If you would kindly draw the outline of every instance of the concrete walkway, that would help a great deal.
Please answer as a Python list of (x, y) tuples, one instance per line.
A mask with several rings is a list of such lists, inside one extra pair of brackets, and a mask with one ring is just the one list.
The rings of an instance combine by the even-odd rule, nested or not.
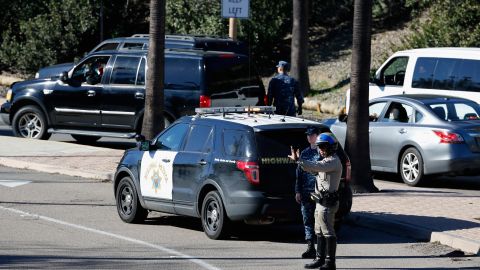
[[(465, 195), (452, 189), (430, 188), (413, 188), (402, 184), (376, 181), (376, 186), (382, 191), (372, 194), (354, 194), (352, 212), (349, 217), (349, 221), (361, 225), (396, 234), (406, 235), (424, 241), (439, 242), (470, 254), (479, 254), (480, 248), (480, 191), (472, 191)], [(32, 140), (0, 136), (0, 165), (8, 166), (96, 179), (103, 181), (110, 181), (124, 150), (114, 150), (71, 143)]]

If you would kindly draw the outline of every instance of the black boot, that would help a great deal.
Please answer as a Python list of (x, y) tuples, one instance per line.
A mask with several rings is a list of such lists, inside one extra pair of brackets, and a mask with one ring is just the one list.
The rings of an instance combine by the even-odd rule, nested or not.
[(316, 251), (314, 245), (314, 239), (308, 239), (307, 242), (307, 250), (303, 253), (302, 254), (302, 258), (315, 258), (316, 256)]
[(326, 257), (325, 262), (320, 268), (320, 270), (335, 270), (336, 268), (335, 260), (336, 254), (336, 247), (337, 243), (336, 241), (336, 237), (326, 237)]
[(304, 268), (309, 269), (313, 269), (318, 268), (324, 264), (325, 260), (326, 253), (325, 244), (325, 237), (322, 236), (324, 235), (317, 235), (317, 246), (316, 257), (311, 263), (307, 264), (305, 264)]

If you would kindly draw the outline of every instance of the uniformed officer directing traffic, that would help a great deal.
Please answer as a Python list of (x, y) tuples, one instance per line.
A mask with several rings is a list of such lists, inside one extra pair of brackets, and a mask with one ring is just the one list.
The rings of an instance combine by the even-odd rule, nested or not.
[(278, 75), (272, 78), (269, 84), (267, 98), (268, 96), (268, 104), (269, 106), (273, 104), (276, 108), (275, 114), (278, 114), (290, 116), (295, 116), (295, 111), (294, 96), (297, 100), (298, 107), (297, 111), (298, 115), (302, 115), (302, 105), (304, 101), (302, 93), (299, 89), (297, 81), (293, 78), (288, 75), (287, 72), (289, 64), (285, 61), (279, 61), (277, 68)]
[[(307, 250), (302, 254), (302, 258), (316, 258), (316, 251), (314, 246), (316, 237), (314, 229), (314, 215), (316, 203), (310, 198), (310, 194), (315, 191), (316, 174), (311, 173), (304, 170), (298, 165), (296, 173), (295, 197), (297, 202), (301, 204), (301, 210), (305, 232), (305, 239), (307, 243)], [(317, 148), (316, 141), (319, 134), (319, 131), (317, 127), (312, 126), (307, 128), (306, 132), (307, 136), (307, 140), (310, 145), (301, 152), (300, 157), (302, 159), (314, 162), (319, 160), (320, 156)]]
[(311, 263), (305, 265), (305, 268), (310, 269), (318, 268), (323, 269), (336, 269), (335, 259), (336, 249), (336, 236), (334, 227), (335, 215), (339, 207), (338, 194), (338, 190), (343, 167), (340, 159), (336, 153), (338, 143), (331, 133), (323, 133), (318, 136), (316, 142), (320, 155), (325, 158), (319, 161), (309, 161), (299, 157), (299, 151), (292, 148), (290, 158), (294, 160), (298, 160), (298, 164), (306, 171), (317, 173), (315, 192), (311, 196), (316, 201), (315, 220), (315, 231), (317, 235), (317, 258)]

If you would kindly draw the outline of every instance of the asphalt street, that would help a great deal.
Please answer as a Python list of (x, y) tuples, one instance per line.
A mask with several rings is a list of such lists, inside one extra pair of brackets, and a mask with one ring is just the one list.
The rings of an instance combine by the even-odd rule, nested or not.
[[(117, 216), (112, 184), (79, 178), (0, 167), (0, 269), (192, 269), (303, 269), (303, 264), (309, 261), (297, 258), (304, 248), (301, 226), (289, 225), (262, 227), (239, 227), (231, 240), (216, 241), (208, 239), (201, 230), (198, 219), (151, 213), (145, 224), (125, 224)], [(339, 233), (338, 269), (478, 269), (480, 257), (449, 257), (450, 248), (430, 243), (417, 243), (410, 239), (390, 235), (368, 229), (345, 225)]]

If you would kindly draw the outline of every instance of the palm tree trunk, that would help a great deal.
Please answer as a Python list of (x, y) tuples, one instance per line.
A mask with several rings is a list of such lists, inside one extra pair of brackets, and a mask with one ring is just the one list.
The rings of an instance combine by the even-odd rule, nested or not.
[(350, 102), (349, 115), (347, 125), (346, 150), (351, 159), (352, 169), (352, 187), (355, 193), (374, 192), (379, 190), (374, 185), (371, 173), (371, 163), (369, 155), (369, 117), (368, 106), (369, 76), (371, 52), (371, 30), (372, 0), (354, 0), (353, 34), (350, 94)]
[(149, 40), (149, 48), (147, 60), (147, 68), (145, 110), (142, 128), (142, 133), (147, 139), (151, 139), (157, 134), (164, 129), (163, 111), (164, 105), (164, 52), (165, 30), (165, 20), (166, 0), (150, 0), (150, 17)]
[(291, 50), (291, 76), (298, 80), (300, 90), (304, 96), (307, 94), (310, 89), (308, 70), (308, 12), (309, 0), (293, 0), (293, 20)]

